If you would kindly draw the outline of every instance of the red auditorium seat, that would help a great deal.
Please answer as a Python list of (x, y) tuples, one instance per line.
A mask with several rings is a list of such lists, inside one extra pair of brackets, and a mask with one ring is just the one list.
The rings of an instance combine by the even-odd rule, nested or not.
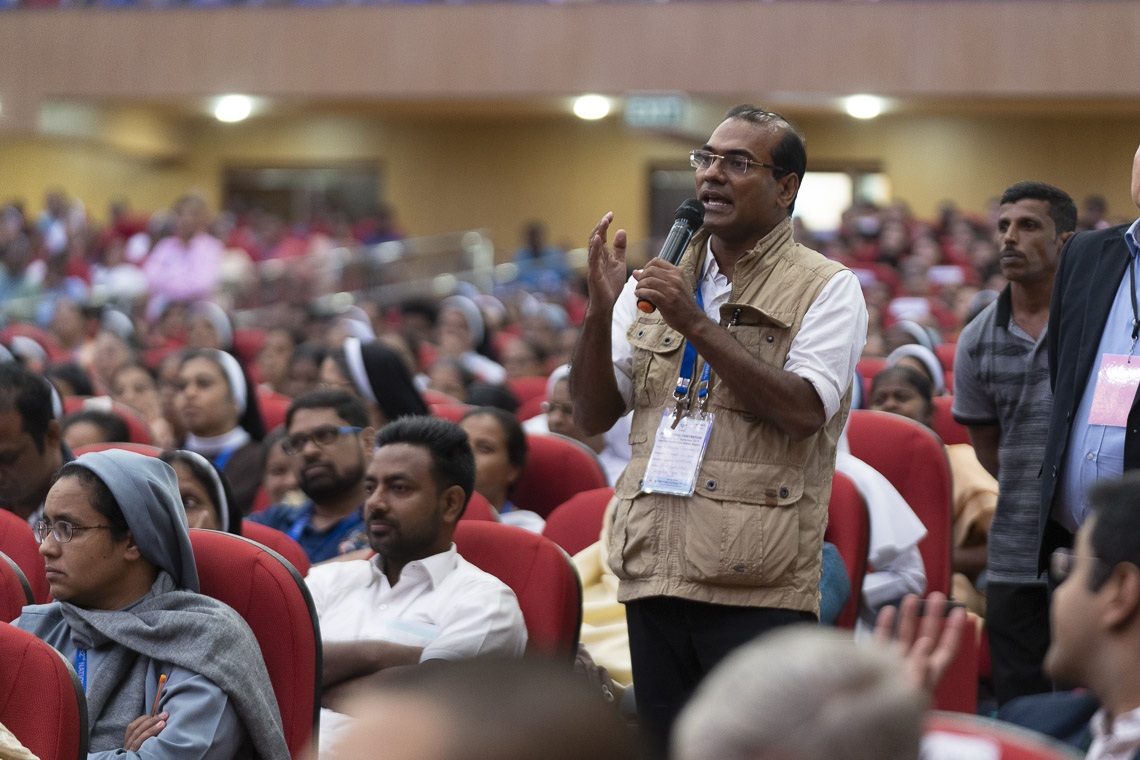
[(547, 518), (542, 534), (559, 545), (572, 556), (598, 541), (600, 536), (605, 511), (613, 495), (613, 487), (606, 486), (577, 494), (553, 510)]
[(279, 554), (292, 565), (302, 577), (307, 576), (311, 563), (303, 548), (285, 533), (277, 529), (244, 519), (242, 523), (242, 533), (243, 537), (257, 542)]
[(524, 470), (512, 493), (512, 501), (519, 507), (533, 511), (545, 518), (558, 506), (580, 492), (605, 487), (609, 484), (604, 471), (593, 451), (576, 440), (554, 434), (537, 434), (527, 433), (528, 454)]
[(0, 661), (5, 665), (0, 670), (0, 721), (34, 754), (42, 760), (86, 760), (88, 741), (87, 707), (84, 693), (73, 668), (55, 649), (35, 636), (5, 623), (0, 623)]
[(926, 571), (928, 593), (938, 591), (949, 595), (951, 588), (951, 537), (952, 497), (949, 464), (942, 444), (929, 428), (899, 415), (867, 410), (855, 410), (851, 412), (847, 433), (851, 453), (877, 470), (892, 483), (926, 527), (928, 534), (919, 545)]
[(968, 428), (955, 421), (951, 411), (953, 400), (952, 396), (938, 396), (933, 399), (933, 413), (931, 423), (931, 427), (939, 436), (946, 445), (971, 443)]
[(319, 628), (314, 606), (304, 581), (294, 568), (278, 554), (253, 541), (223, 532), (195, 529), (190, 534), (199, 576), (201, 592), (234, 608), (249, 625), (259, 642), (280, 710), (287, 744), (294, 760), (315, 756), (321, 689), (321, 645)]
[(922, 757), (991, 758), (995, 760), (1070, 760), (1084, 756), (1072, 748), (1044, 735), (993, 719), (972, 715), (931, 712), (927, 717), (924, 729)]
[(582, 615), (582, 590), (576, 570), (566, 553), (549, 539), (517, 527), (480, 521), (460, 521), (456, 526), (454, 541), (461, 556), (481, 569), (499, 578), (515, 592), (526, 623), (528, 634), (527, 650), (572, 660), (576, 655)]
[(13, 560), (22, 572), (31, 590), (34, 603), (46, 603), (51, 600), (45, 572), (45, 564), (32, 530), (26, 521), (9, 511), (0, 509), (0, 550)]
[(867, 569), (870, 535), (870, 520), (865, 501), (851, 480), (841, 473), (836, 472), (832, 482), (832, 490), (828, 505), (828, 523), (824, 539), (836, 546), (847, 570), (851, 593), (835, 624), (839, 627), (853, 629), (857, 620), (861, 597), (861, 590)]
[(149, 425), (143, 417), (133, 409), (106, 396), (91, 397), (77, 396), (69, 396), (62, 399), (64, 414), (69, 414), (86, 409), (90, 409), (112, 413), (119, 417), (127, 426), (128, 430), (129, 442), (141, 444), (153, 444), (153, 438)]
[(16, 619), (21, 613), (23, 607), (34, 603), (31, 589), (23, 573), (16, 563), (4, 553), (0, 552), (0, 622), (10, 622)]

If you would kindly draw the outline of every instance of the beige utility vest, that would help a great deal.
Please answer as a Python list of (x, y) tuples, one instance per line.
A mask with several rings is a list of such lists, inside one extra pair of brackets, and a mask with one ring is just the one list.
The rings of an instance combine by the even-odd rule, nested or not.
[[(836, 444), (848, 414), (851, 392), (844, 395), (840, 410), (816, 434), (795, 443), (774, 425), (758, 421), (713, 371), (707, 407), (716, 417), (692, 498), (641, 493), (640, 487), (664, 408), (672, 409), (684, 344), (683, 335), (669, 327), (658, 313), (639, 314), (626, 335), (633, 347), (634, 413), (630, 437), (633, 458), (615, 486), (616, 501), (608, 548), (609, 564), (619, 579), (619, 601), (664, 595), (717, 604), (769, 607), (818, 612), (822, 545), (835, 460)], [(755, 359), (782, 369), (805, 314), (830, 278), (844, 267), (793, 241), (791, 219), (779, 225), (736, 263), (729, 301), (721, 307), (721, 322)], [(693, 288), (707, 249), (707, 234), (698, 234), (678, 265)], [(703, 362), (699, 358), (694, 372), (693, 397)]]

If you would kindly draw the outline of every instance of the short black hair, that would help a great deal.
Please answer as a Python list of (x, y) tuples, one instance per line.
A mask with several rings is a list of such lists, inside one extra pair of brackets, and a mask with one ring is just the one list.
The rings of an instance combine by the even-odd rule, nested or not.
[(359, 397), (345, 391), (329, 389), (320, 389), (305, 394), (293, 400), (287, 411), (285, 421), (285, 430), (289, 429), (296, 411), (303, 409), (331, 409), (343, 420), (349, 425), (364, 428), (368, 427), (371, 423), (368, 411), (363, 402)]
[(1062, 190), (1042, 182), (1023, 181), (1015, 184), (1006, 189), (1000, 199), (1000, 206), (1026, 199), (1043, 201), (1049, 203), (1049, 216), (1054, 222), (1058, 235), (1076, 230), (1078, 214), (1076, 205), (1072, 198)]
[(24, 431), (33, 439), (39, 453), (44, 453), (45, 437), (49, 425), (54, 419), (54, 412), (52, 400), (52, 386), (42, 377), (13, 362), (2, 362), (0, 366), (0, 411), (15, 410), (21, 418)]
[(127, 424), (122, 417), (112, 412), (99, 409), (81, 409), (64, 417), (61, 425), (64, 432), (73, 425), (85, 422), (94, 425), (102, 430), (104, 442), (126, 442), (130, 440), (129, 430)]
[(67, 363), (53, 364), (45, 369), (44, 374), (49, 380), (59, 380), (70, 386), (75, 396), (91, 396), (95, 395), (93, 383), (88, 372), (75, 362), (65, 362)]
[[(781, 139), (772, 150), (772, 162), (780, 168), (772, 172), (777, 179), (789, 173), (796, 174), (801, 187), (806, 170), (807, 157), (805, 136), (795, 125), (782, 115), (751, 104), (742, 104), (734, 107), (727, 112), (725, 119), (739, 119), (757, 125), (778, 129), (781, 133)], [(794, 210), (794, 198), (788, 209), (789, 217)]]
[(1140, 567), (1140, 471), (1128, 471), (1118, 478), (1099, 482), (1090, 488), (1088, 496), (1089, 505), (1096, 517), (1089, 536), (1093, 553), (1100, 561), (1094, 566), (1089, 585), (1091, 590), (1096, 591), (1105, 583), (1117, 565), (1127, 563)]
[(69, 462), (62, 467), (53, 479), (52, 486), (64, 478), (73, 477), (80, 481), (90, 497), (93, 508), (108, 520), (111, 536), (114, 541), (122, 541), (130, 531), (129, 525), (116, 498), (105, 482), (89, 468), (75, 462)]
[(477, 416), (488, 416), (492, 418), (498, 423), (504, 434), (509, 462), (521, 469), (525, 466), (528, 451), (528, 444), (525, 431), (515, 415), (497, 407), (491, 406), (483, 406), (468, 411), (463, 415), (462, 420)]
[(398, 419), (384, 426), (376, 435), (375, 444), (376, 448), (400, 443), (422, 447), (428, 450), (432, 459), (432, 472), (437, 491), (442, 491), (456, 485), (461, 487), (465, 495), (464, 505), (469, 501), (474, 489), (475, 475), (475, 461), (466, 432), (458, 424), (442, 418), (427, 416), (411, 416)]

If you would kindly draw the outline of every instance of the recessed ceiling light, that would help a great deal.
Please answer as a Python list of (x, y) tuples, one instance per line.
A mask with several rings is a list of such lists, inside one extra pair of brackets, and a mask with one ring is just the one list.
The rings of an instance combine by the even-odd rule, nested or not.
[(244, 121), (252, 112), (252, 102), (249, 97), (242, 95), (226, 95), (219, 99), (215, 107), (214, 114), (219, 121), (230, 123)]
[(883, 107), (883, 100), (878, 97), (870, 95), (861, 94), (848, 97), (845, 102), (845, 106), (848, 114), (854, 118), (863, 119), (869, 119), (874, 118), (881, 114)]
[(610, 110), (610, 100), (604, 96), (596, 95), (583, 95), (575, 100), (573, 108), (575, 115), (582, 119), (589, 120), (597, 120), (603, 118), (609, 114)]

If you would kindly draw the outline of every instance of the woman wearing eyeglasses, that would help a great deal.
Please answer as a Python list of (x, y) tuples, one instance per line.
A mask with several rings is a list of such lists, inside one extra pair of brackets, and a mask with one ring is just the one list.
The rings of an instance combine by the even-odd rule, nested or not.
[(182, 448), (201, 454), (226, 475), (230, 482), (234, 496), (234, 507), (241, 516), (250, 512), (262, 479), (265, 454), (261, 442), (264, 437), (264, 429), (252, 387), (236, 359), (231, 354), (213, 349), (196, 349), (183, 355), (178, 375), (178, 391), (174, 404), (187, 433)]
[(28, 607), (14, 624), (51, 644), (74, 666), (86, 696), (90, 735), (89, 760), (115, 757), (213, 759), (244, 757), (286, 760), (289, 756), (273, 691), (255, 638), (245, 623), (230, 607), (198, 593), (198, 580), (185, 517), (179, 503), (177, 478), (169, 465), (151, 457), (117, 450), (87, 454), (63, 467), (45, 502), (44, 519), (35, 527), (55, 603)]

